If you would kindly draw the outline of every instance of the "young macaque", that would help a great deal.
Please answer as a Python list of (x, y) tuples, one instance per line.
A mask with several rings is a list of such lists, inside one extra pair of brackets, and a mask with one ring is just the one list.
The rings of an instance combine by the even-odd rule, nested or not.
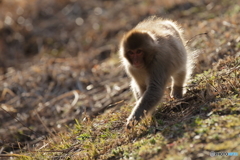
[(191, 68), (187, 63), (189, 62), (184, 40), (182, 35), (182, 31), (176, 23), (170, 20), (166, 20), (155, 17), (151, 17), (139, 23), (139, 24), (125, 35), (122, 39), (120, 45), (120, 57), (127, 73), (131, 79), (131, 87), (134, 95), (137, 101), (136, 104), (127, 120), (127, 126), (128, 128), (140, 121), (140, 119), (152, 112), (163, 96), (166, 85), (169, 79), (172, 78), (171, 97), (176, 98), (181, 98), (184, 92), (183, 88), (187, 78), (191, 73)]

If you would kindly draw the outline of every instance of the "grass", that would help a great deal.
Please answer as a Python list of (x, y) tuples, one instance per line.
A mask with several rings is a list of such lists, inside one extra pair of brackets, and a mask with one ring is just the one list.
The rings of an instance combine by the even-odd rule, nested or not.
[[(95, 61), (92, 65), (91, 50), (87, 50), (86, 54), (82, 54), (78, 57), (81, 61), (76, 58), (50, 60), (46, 57), (34, 66), (22, 71), (14, 71), (13, 67), (6, 70), (6, 76), (0, 75), (0, 78), (4, 84), (10, 86), (3, 89), (0, 98), (8, 112), (17, 113), (10, 116), (2, 111), (0, 132), (6, 134), (9, 130), (9, 137), (0, 139), (0, 157), (16, 157), (16, 159), (87, 159), (174, 159), (240, 159), (236, 157), (217, 156), (213, 158), (209, 155), (211, 151), (220, 152), (240, 152), (240, 115), (240, 56), (239, 21), (239, 1), (216, 0), (212, 1), (205, 0), (198, 4), (197, 2), (189, 9), (184, 10), (172, 9), (171, 12), (166, 9), (167, 18), (178, 20), (185, 30), (186, 38), (190, 38), (202, 33), (208, 33), (201, 36), (196, 36), (190, 44), (190, 48), (196, 48), (201, 50), (196, 65), (195, 74), (187, 87), (187, 92), (183, 99), (175, 100), (165, 96), (152, 117), (144, 120), (132, 130), (125, 130), (126, 119), (130, 113), (133, 106), (129, 101), (118, 103), (103, 113), (92, 118), (86, 115), (70, 123), (71, 118), (80, 117), (81, 113), (77, 114), (73, 111), (81, 110), (80, 106), (89, 106), (88, 98), (92, 102), (97, 102), (105, 95), (101, 92), (109, 92), (101, 88), (91, 94), (87, 92), (87, 97), (82, 97), (75, 103), (75, 95), (78, 79), (85, 84), (86, 89), (97, 87), (101, 82), (104, 89), (107, 83), (110, 91), (120, 91), (115, 94), (106, 96), (107, 100), (118, 97), (117, 101), (122, 101), (131, 95), (124, 86), (122, 90), (110, 88), (115, 86), (119, 88), (128, 83), (127, 79), (117, 66), (119, 60), (114, 53), (108, 60), (102, 63)], [(143, 4), (140, 13), (135, 4), (127, 8), (121, 5), (126, 11), (123, 17), (116, 18), (116, 16), (97, 19), (111, 28), (112, 24), (115, 30), (115, 24), (120, 23), (116, 35), (111, 35), (113, 42), (102, 37), (109, 32), (103, 32), (101, 37), (99, 32), (94, 33), (98, 38), (95, 42), (102, 46), (109, 42), (116, 46), (119, 38), (125, 30), (133, 26), (139, 20), (150, 14), (163, 14), (159, 9), (159, 5)], [(92, 74), (82, 74), (86, 70), (81, 66), (83, 62), (89, 65)], [(37, 137), (48, 134), (49, 136), (43, 140), (38, 140)], [(95, 48), (96, 45), (88, 44), (86, 48)], [(87, 33), (92, 32), (87, 23), (86, 28)], [(111, 102), (106, 101), (102, 106), (108, 106)], [(77, 33), (86, 31), (77, 28)], [(83, 34), (84, 41), (89, 34)], [(71, 125), (64, 127), (60, 127), (67, 124)], [(79, 97), (85, 94), (79, 93)], [(203, 2), (208, 3), (207, 7)], [(120, 15), (117, 9), (113, 8)], [(130, 12), (134, 16), (129, 16)], [(20, 121), (15, 122), (16, 118)], [(54, 127), (59, 125), (60, 128)], [(70, 70), (73, 74), (69, 74)], [(16, 130), (16, 133), (11, 130)]]
[[(216, 70), (209, 70), (201, 74), (196, 75), (189, 86), (186, 98), (180, 101), (176, 100), (172, 100), (163, 103), (162, 107), (158, 108), (155, 115), (152, 119), (144, 119), (141, 123), (131, 130), (126, 130), (124, 125), (125, 121), (131, 110), (132, 106), (126, 105), (117, 110), (109, 110), (102, 114), (91, 120), (87, 117), (82, 121), (76, 120), (74, 128), (69, 128), (70, 132), (61, 133), (53, 137), (49, 137), (44, 143), (46, 147), (40, 147), (33, 152), (22, 153), (25, 156), (19, 159), (50, 159), (54, 158), (59, 159), (156, 159), (182, 159), (186, 158), (199, 159), (212, 159), (209, 155), (210, 151), (221, 152), (239, 152), (240, 148), (240, 118), (239, 114), (240, 110), (240, 84), (239, 80), (240, 72), (239, 68), (240, 58), (229, 58), (221, 61), (218, 65)], [(229, 157), (214, 157), (217, 159), (229, 159)]]

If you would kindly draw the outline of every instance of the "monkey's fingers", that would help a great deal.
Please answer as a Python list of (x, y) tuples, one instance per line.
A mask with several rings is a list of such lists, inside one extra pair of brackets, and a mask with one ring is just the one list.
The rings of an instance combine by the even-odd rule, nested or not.
[(138, 124), (139, 120), (134, 119), (136, 118), (131, 118), (130, 120), (129, 118), (126, 124), (126, 127), (128, 130), (132, 128), (136, 125)]
[(126, 125), (126, 129), (129, 130), (132, 128), (132, 124), (128, 123)]

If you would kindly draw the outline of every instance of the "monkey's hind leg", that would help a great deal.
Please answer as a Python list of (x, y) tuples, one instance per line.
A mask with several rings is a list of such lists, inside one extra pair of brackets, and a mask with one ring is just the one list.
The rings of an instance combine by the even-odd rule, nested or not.
[(186, 77), (186, 70), (184, 70), (179, 72), (178, 72), (174, 75), (172, 77), (172, 82), (171, 97), (174, 98), (182, 98), (183, 94), (183, 90), (184, 84)]

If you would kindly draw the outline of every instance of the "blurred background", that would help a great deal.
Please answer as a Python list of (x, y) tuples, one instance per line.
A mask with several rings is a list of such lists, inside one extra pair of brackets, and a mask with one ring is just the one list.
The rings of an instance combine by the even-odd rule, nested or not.
[[(238, 0), (150, 0), (143, 1), (139, 0), (51, 0), (0, 0), (0, 101), (1, 105), (0, 112), (0, 145), (5, 144), (4, 151), (10, 151), (20, 146), (16, 142), (32, 141), (41, 135), (49, 134), (48, 128), (52, 133), (62, 129), (66, 124), (71, 125), (75, 118), (80, 118), (83, 113), (87, 112), (93, 115), (122, 100), (129, 100), (131, 96), (128, 85), (128, 79), (120, 65), (117, 54), (119, 42), (124, 33), (134, 27), (138, 22), (151, 15), (155, 15), (171, 19), (178, 22), (185, 31), (185, 39), (190, 40), (189, 47), (193, 50), (198, 50), (199, 54), (194, 74), (200, 73), (210, 68), (223, 57), (240, 55), (240, 21), (240, 5)], [(208, 33), (203, 35), (195, 36), (202, 33)]]
[[(28, 58), (41, 54), (45, 54), (56, 57), (70, 57), (83, 56), (87, 59), (99, 55), (103, 58), (107, 57), (112, 53), (116, 53), (119, 40), (123, 33), (132, 28), (140, 21), (151, 15), (158, 15), (167, 18), (171, 18), (184, 24), (183, 18), (188, 17), (188, 23), (183, 26), (188, 28), (192, 25), (197, 27), (201, 19), (210, 19), (214, 16), (221, 15), (225, 11), (220, 9), (215, 13), (207, 13), (211, 12), (219, 6), (213, 2), (182, 0), (170, 0), (164, 1), (150, 0), (146, 1), (134, 0), (135, 1), (125, 0), (121, 1), (115, 0), (90, 0), (86, 1), (68, 0), (40, 0), (25, 1), (15, 0), (2, 0), (0, 3), (0, 35), (1, 39), (0, 44), (0, 64), (2, 74), (5, 68), (11, 66), (18, 66)], [(195, 13), (206, 9), (206, 13), (202, 13), (201, 17), (196, 18)], [(187, 37), (193, 34), (204, 32), (199, 30), (197, 31), (187, 32)]]
[[(185, 32), (187, 40), (196, 34), (210, 32), (217, 29), (217, 24), (210, 24), (213, 18), (220, 18), (227, 14), (239, 13), (239, 6), (232, 6), (234, 1), (228, 2), (225, 0), (220, 1), (196, 0), (170, 0), (164, 1), (150, 0), (146, 1), (134, 0), (135, 1), (125, 0), (121, 1), (115, 0), (90, 0), (86, 1), (68, 0), (50, 0), (52, 1), (42, 0), (23, 1), (17, 0), (0, 0), (0, 7), (0, 73), (4, 73), (6, 68), (10, 66), (18, 66), (26, 60), (40, 54), (55, 57), (79, 57), (83, 56), (84, 61), (82, 63), (89, 63), (88, 60), (92, 60), (96, 55), (99, 60), (106, 59), (112, 53), (116, 53), (120, 37), (128, 30), (134, 27), (138, 22), (151, 15), (157, 15), (165, 18), (169, 18), (178, 21), (183, 27), (189, 30)], [(227, 26), (231, 26), (231, 22), (226, 21), (223, 25)], [(210, 31), (206, 26), (213, 26)]]

